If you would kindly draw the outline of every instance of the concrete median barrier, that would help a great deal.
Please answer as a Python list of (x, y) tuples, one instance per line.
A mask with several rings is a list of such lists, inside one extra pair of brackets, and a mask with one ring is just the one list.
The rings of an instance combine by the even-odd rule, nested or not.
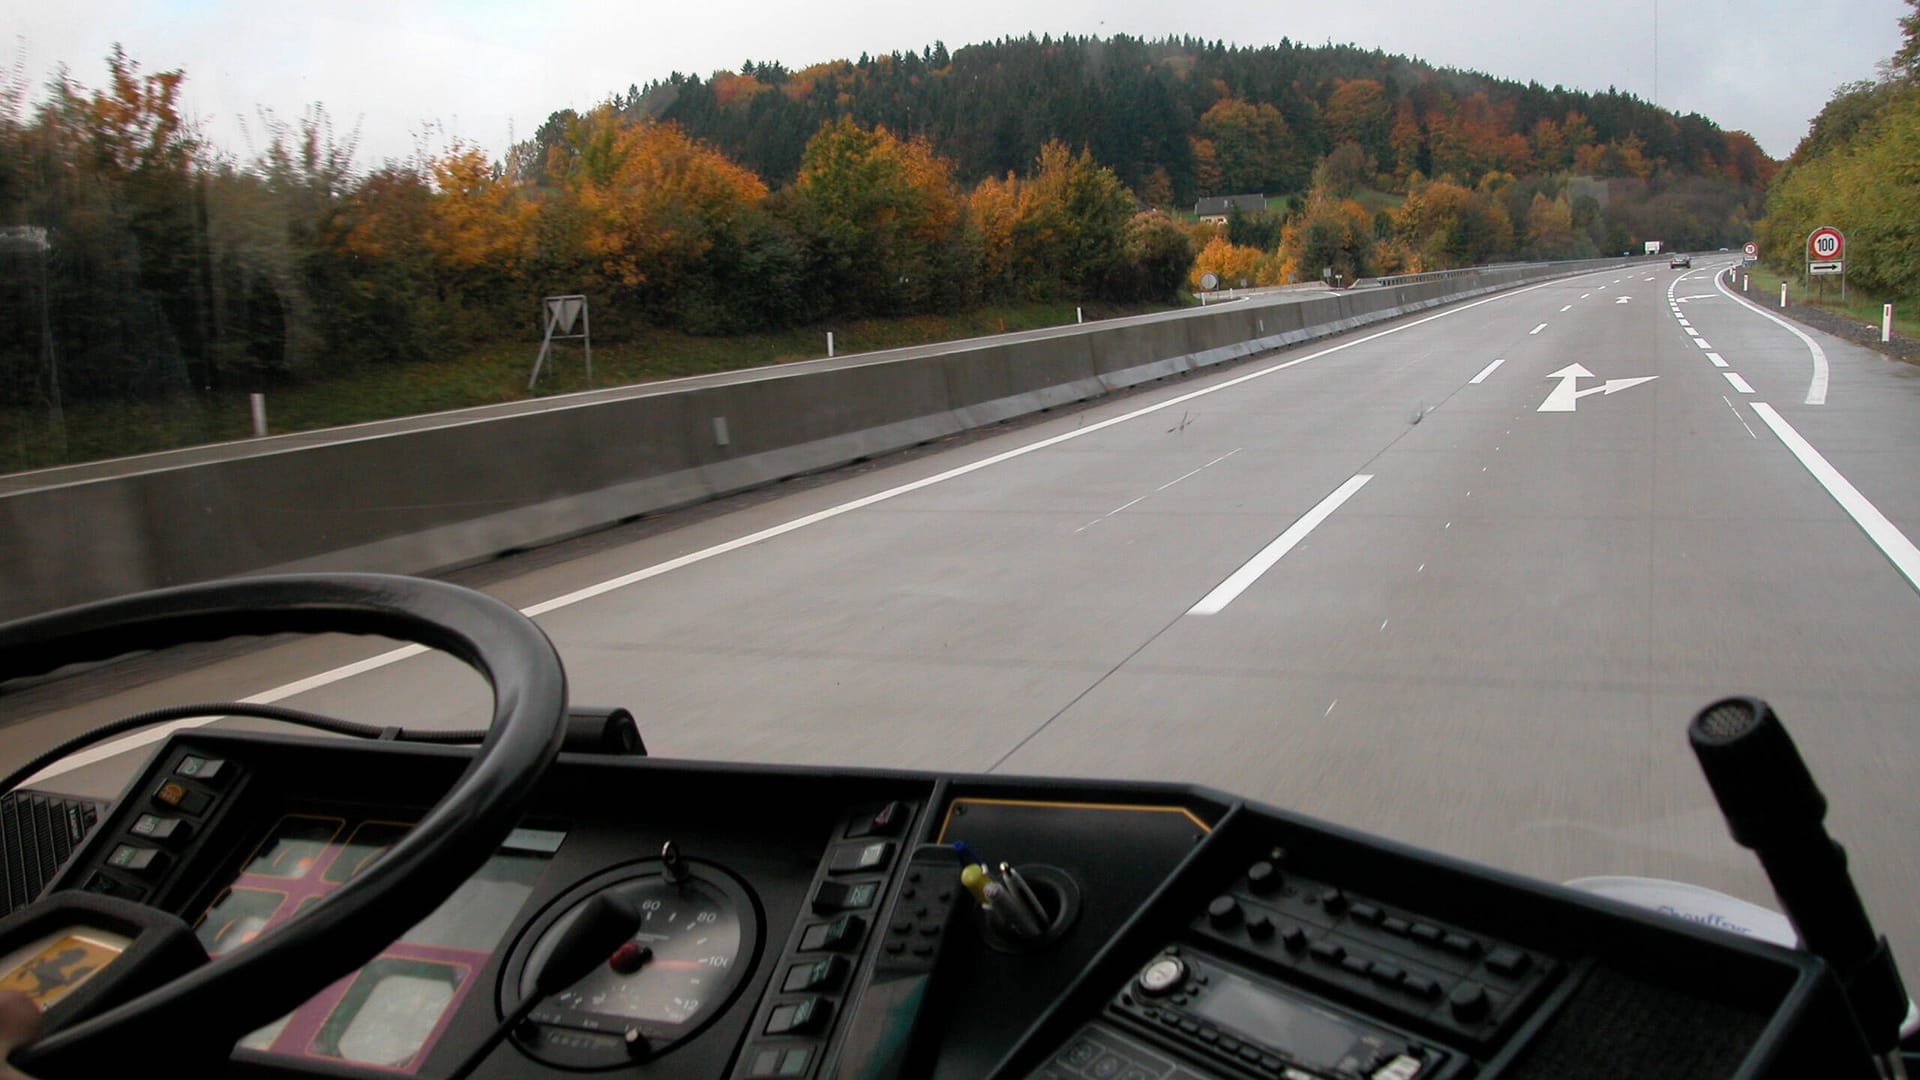
[(0, 618), (12, 618), (147, 588), (250, 573), (324, 569), (425, 573), (556, 540), (632, 518), (911, 447), (934, 439), (1237, 360), (1526, 282), (1623, 263), (1617, 259), (1584, 264), (1539, 264), (1312, 295), (1260, 294), (1179, 312), (829, 361), (819, 361), (482, 409), (19, 475), (0, 486)]

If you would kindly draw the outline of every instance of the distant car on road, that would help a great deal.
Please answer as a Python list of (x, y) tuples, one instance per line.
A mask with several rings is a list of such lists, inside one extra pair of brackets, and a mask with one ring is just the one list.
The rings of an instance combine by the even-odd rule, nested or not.
[(1690, 268), (1691, 264), (1689, 255), (1685, 254), (1675, 254), (1670, 257), (1669, 267), (1674, 269), (1681, 268)]

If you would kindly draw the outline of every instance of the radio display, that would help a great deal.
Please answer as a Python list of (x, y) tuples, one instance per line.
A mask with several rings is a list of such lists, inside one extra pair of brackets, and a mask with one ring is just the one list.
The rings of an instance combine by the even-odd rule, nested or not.
[(1280, 996), (1228, 971), (1215, 974), (1216, 984), (1189, 1007), (1191, 1014), (1235, 1031), (1308, 1065), (1335, 1066), (1350, 1052), (1361, 1033), (1331, 1013)]

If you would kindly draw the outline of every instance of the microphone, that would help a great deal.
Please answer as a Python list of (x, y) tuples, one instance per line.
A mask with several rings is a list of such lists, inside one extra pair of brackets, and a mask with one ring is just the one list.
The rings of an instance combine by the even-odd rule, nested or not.
[(1804, 948), (1825, 961), (1835, 972), (1869, 1047), (1885, 1061), (1898, 1062), (1899, 1029), (1908, 1009), (1908, 997), (1885, 937), (1876, 933), (1847, 870), (1845, 851), (1824, 829), (1827, 803), (1782, 723), (1766, 703), (1753, 697), (1731, 697), (1711, 704), (1697, 714), (1687, 729), (1690, 743), (1736, 841), (1755, 852)]

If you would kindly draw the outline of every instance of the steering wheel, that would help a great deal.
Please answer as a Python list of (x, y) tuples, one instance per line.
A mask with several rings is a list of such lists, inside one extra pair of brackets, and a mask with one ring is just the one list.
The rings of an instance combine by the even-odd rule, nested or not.
[(565, 736), (567, 699), (565, 673), (552, 643), (532, 621), (510, 606), (473, 590), (424, 579), (372, 574), (304, 574), (230, 580), (165, 589), (66, 609), (0, 626), (0, 681), (47, 672), (65, 665), (189, 642), (290, 632), (374, 634), (442, 649), (485, 677), (494, 698), (492, 723), (476, 755), (445, 796), (398, 843), (353, 880), (244, 948), (111, 1009), (51, 1034), (15, 1057), (21, 1068), (46, 1074), (101, 1075), (143, 1053), (204, 1041), (206, 1052), (224, 1057), (238, 1038), (287, 1014), (314, 994), (363, 965), (444, 902), (504, 841)]

